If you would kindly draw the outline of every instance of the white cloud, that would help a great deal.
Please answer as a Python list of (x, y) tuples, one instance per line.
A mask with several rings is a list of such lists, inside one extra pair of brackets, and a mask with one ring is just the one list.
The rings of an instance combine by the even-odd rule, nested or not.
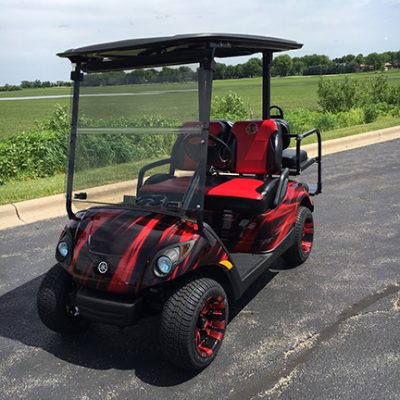
[(185, 0), (118, 0), (103, 2), (96, 0), (0, 0), (0, 83), (18, 83), (24, 79), (36, 79), (47, 80), (68, 79), (69, 66), (67, 62), (56, 57), (56, 53), (72, 47), (78, 47), (89, 44), (140, 37), (196, 32), (217, 32), (244, 33), (283, 37), (305, 43), (304, 49), (294, 54), (324, 53), (333, 56), (352, 53), (392, 50), (398, 49), (400, 11), (399, 0), (351, 0), (346, 2), (335, 0), (324, 2), (313, 0), (300, 1), (290, 0), (250, 0), (235, 2), (224, 0), (189, 1)]

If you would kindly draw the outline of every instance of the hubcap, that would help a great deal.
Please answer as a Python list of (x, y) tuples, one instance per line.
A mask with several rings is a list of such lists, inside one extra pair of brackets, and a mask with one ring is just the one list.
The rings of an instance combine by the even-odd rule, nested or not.
[(226, 326), (225, 317), (226, 319), (226, 307), (225, 302), (222, 296), (215, 297), (209, 297), (201, 308), (195, 330), (195, 341), (196, 349), (202, 358), (207, 358), (212, 356), (222, 340)]
[(312, 218), (307, 218), (304, 224), (302, 233), (301, 248), (304, 254), (309, 254), (311, 251), (312, 245), (313, 243), (314, 227)]

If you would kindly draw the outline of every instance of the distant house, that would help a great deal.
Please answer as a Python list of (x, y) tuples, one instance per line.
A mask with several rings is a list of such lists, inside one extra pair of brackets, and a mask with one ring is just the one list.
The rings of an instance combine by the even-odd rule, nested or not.
[(365, 64), (360, 64), (359, 67), (360, 67), (360, 71), (364, 72), (369, 71), (373, 69), (373, 66)]
[(387, 71), (393, 69), (394, 67), (391, 63), (387, 62), (384, 64), (384, 70)]

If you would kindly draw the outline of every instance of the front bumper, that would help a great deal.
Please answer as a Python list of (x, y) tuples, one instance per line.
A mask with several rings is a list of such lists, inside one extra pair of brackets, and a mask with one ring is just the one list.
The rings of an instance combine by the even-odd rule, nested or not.
[(75, 304), (78, 309), (81, 316), (95, 322), (97, 322), (114, 325), (122, 327), (134, 325), (142, 315), (143, 307), (143, 300), (141, 297), (131, 298), (124, 296), (100, 292), (82, 287), (77, 292), (75, 298)]

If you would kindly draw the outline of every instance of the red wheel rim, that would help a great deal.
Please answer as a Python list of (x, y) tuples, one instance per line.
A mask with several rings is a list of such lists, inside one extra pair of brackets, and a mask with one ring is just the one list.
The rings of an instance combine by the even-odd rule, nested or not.
[(204, 358), (207, 358), (212, 356), (222, 340), (226, 326), (226, 303), (222, 296), (215, 297), (210, 297), (206, 300), (201, 309), (198, 318), (195, 330), (195, 343), (196, 349), (200, 356)]
[(307, 218), (303, 226), (301, 245), (302, 252), (305, 254), (309, 254), (311, 251), (312, 246), (313, 242), (314, 228), (313, 221), (312, 217), (308, 217), (310, 218)]

